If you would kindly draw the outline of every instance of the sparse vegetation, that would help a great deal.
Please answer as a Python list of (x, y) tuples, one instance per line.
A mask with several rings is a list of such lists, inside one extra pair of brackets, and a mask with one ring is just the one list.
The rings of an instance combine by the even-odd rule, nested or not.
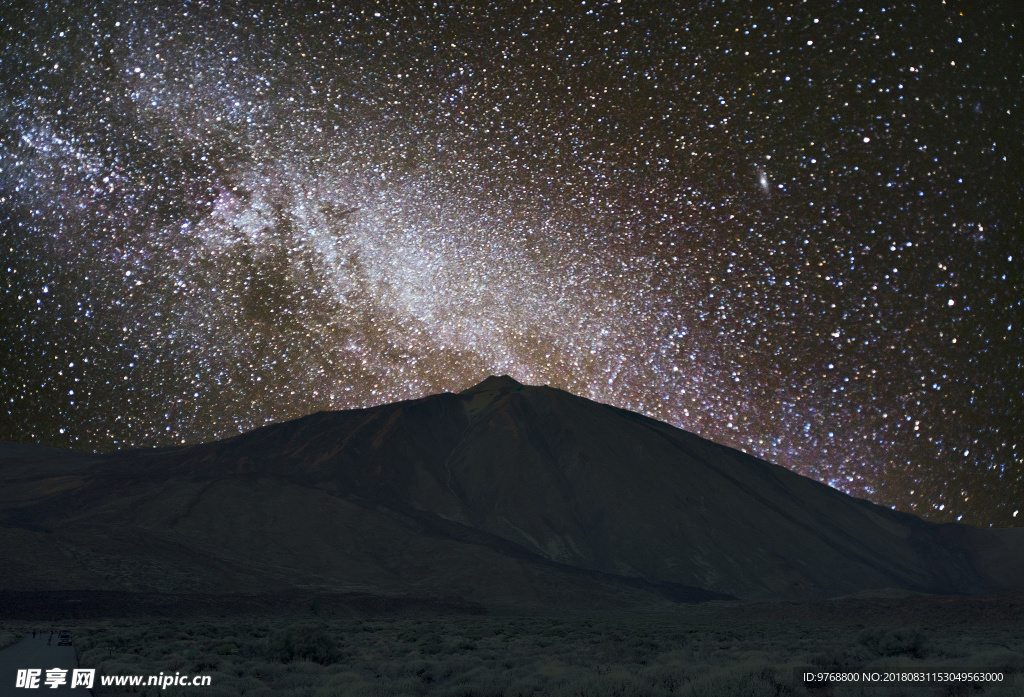
[(905, 655), (923, 657), (927, 654), (924, 634), (920, 628), (912, 627), (893, 628), (889, 627), (875, 627), (863, 630), (858, 638), (858, 642), (879, 656), (888, 657)]
[(20, 628), (14, 629), (9, 629), (6, 627), (0, 626), (0, 650), (9, 646), (17, 641), (22, 636), (23, 632)]
[[(631, 697), (805, 696), (986, 695), (1024, 697), (1024, 684), (991, 685), (979, 690), (945, 686), (841, 685), (808, 691), (796, 669), (872, 669), (884, 666), (926, 670), (957, 668), (1017, 670), (1024, 676), (1024, 627), (1008, 624), (872, 625), (802, 621), (721, 619), (706, 610), (690, 608), (673, 615), (618, 617), (480, 616), (328, 617), (324, 616), (205, 619), (140, 619), (71, 623), (84, 666), (97, 668), (99, 674), (212, 674), (213, 687), (142, 692), (98, 691), (98, 695), (228, 695), (301, 697), (418, 697), (422, 695), (450, 697)], [(19, 634), (26, 625), (10, 622), (0, 628), (0, 637)]]
[(284, 663), (299, 660), (310, 661), (324, 665), (336, 663), (340, 656), (335, 638), (324, 626), (290, 625), (272, 633), (266, 654), (268, 659)]

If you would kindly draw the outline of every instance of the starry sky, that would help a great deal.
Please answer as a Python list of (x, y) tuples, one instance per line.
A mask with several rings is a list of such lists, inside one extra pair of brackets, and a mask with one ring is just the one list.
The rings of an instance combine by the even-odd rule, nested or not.
[(126, 2), (4, 3), (0, 25), (0, 440), (102, 451), (204, 442), (321, 410), (356, 408), (468, 387), (490, 374), (506, 374), (653, 416), (858, 495), (935, 520), (999, 526), (1024, 525), (1024, 249), (1022, 59), (1018, 3), (699, 2), (673, 3), (608, 2), (458, 4), (458, 9), (408, 3)]

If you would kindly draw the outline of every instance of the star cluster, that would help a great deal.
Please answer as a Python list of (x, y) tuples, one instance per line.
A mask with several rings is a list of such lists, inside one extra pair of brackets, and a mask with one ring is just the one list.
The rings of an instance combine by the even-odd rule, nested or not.
[(135, 2), (110, 0), (6, 7), (0, 31), (0, 439), (103, 451), (202, 442), (324, 409), (354, 408), (466, 387), (493, 373), (560, 388), (661, 419), (867, 498), (936, 520), (1019, 526), (1024, 489), (1024, 315), (1021, 90), (1020, 18), (1010, 9), (921, 4), (699, 2), (671, 9), (626, 2), (460, 4), (457, 10), (394, 4)]

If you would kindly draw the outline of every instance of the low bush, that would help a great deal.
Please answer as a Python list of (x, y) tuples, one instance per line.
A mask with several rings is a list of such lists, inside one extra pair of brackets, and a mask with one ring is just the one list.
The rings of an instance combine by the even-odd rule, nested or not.
[(863, 630), (858, 638), (860, 644), (879, 655), (885, 657), (905, 655), (909, 655), (921, 657), (925, 655), (925, 635), (920, 629), (911, 627), (897, 628), (873, 627)]
[(325, 628), (305, 625), (291, 625), (271, 634), (268, 642), (267, 655), (270, 659), (286, 663), (296, 660), (306, 660), (325, 665), (337, 662), (340, 657), (340, 651), (334, 638)]
[(777, 697), (782, 691), (771, 670), (767, 668), (756, 670), (745, 668), (739, 669), (714, 671), (687, 684), (675, 693), (687, 697)]

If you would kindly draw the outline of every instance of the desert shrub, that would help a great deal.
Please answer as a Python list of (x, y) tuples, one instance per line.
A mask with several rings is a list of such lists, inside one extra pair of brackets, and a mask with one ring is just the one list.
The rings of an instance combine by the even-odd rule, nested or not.
[[(183, 668), (188, 664), (184, 657), (180, 654), (175, 653), (170, 655), (167, 659), (166, 667), (171, 670), (179, 670)], [(82, 660), (86, 660), (85, 654)]]
[(593, 653), (596, 660), (600, 662), (620, 662), (625, 660), (626, 653), (624, 647), (617, 642), (611, 641), (604, 641), (594, 647)]
[(435, 655), (441, 652), (445, 649), (445, 643), (439, 635), (432, 633), (428, 633), (421, 637), (418, 643), (419, 650), (425, 655)]
[(248, 673), (254, 678), (262, 682), (271, 682), (277, 679), (284, 672), (285, 668), (280, 663), (258, 662), (255, 662), (247, 664)]
[(644, 668), (640, 673), (641, 677), (654, 687), (673, 693), (694, 678), (696, 674), (692, 668), (682, 661), (652, 665)]
[(306, 660), (325, 665), (331, 664), (339, 660), (340, 654), (336, 641), (325, 628), (305, 625), (292, 625), (272, 633), (267, 645), (267, 657), (285, 663), (295, 660)]
[(772, 671), (768, 668), (756, 669), (742, 667), (727, 671), (719, 671), (700, 677), (684, 686), (677, 694), (687, 697), (777, 697), (782, 687), (776, 680)]
[(222, 630), (217, 626), (210, 622), (198, 622), (194, 629), (196, 635), (209, 638), (214, 638), (218, 636)]
[(986, 696), (995, 697), (1024, 697), (1024, 682), (1013, 683), (1005, 682), (994, 687), (986, 692)]
[(911, 627), (895, 628), (874, 627), (863, 630), (858, 638), (858, 643), (872, 651), (880, 656), (895, 656), (904, 655), (923, 656), (925, 652), (925, 635), (920, 629)]
[(863, 665), (873, 657), (872, 651), (862, 645), (851, 647), (829, 646), (818, 652), (811, 654), (809, 661), (814, 667), (831, 669)]
[(936, 656), (946, 658), (963, 658), (971, 655), (971, 649), (963, 636), (940, 636), (938, 637), (933, 637), (929, 644), (929, 652), (932, 657)]
[(455, 642), (454, 646), (456, 650), (461, 651), (474, 651), (477, 647), (474, 641), (464, 637)]
[(666, 697), (670, 694), (662, 688), (653, 686), (648, 682), (631, 675), (613, 674), (575, 677), (552, 685), (547, 692), (552, 697)]
[(971, 666), (983, 668), (990, 670), (999, 670), (1007, 672), (1024, 673), (1024, 653), (1002, 647), (994, 649), (989, 649), (972, 654), (970, 658)]
[[(181, 697), (234, 697), (240, 694), (236, 686), (222, 686), (215, 683), (211, 686), (179, 688), (177, 695)], [(152, 692), (152, 697), (163, 697), (166, 691)]]
[(5, 648), (17, 642), (23, 634), (19, 629), (2, 629), (0, 632), (0, 649)]
[(385, 681), (378, 687), (376, 692), (372, 693), (375, 697), (384, 694), (393, 695), (396, 697), (407, 697), (420, 694), (424, 691), (419, 681), (413, 678), (402, 678), (400, 679)]
[(706, 635), (701, 635), (693, 644), (694, 655), (701, 661), (706, 663), (710, 661), (714, 653), (717, 642), (712, 638)]
[(192, 662), (189, 668), (189, 672), (193, 674), (204, 673), (214, 671), (218, 669), (220, 665), (220, 662), (217, 657), (210, 655), (203, 655)]
[(457, 682), (459, 677), (474, 668), (475, 662), (461, 656), (446, 656), (430, 662), (424, 662), (417, 668), (416, 675), (424, 684), (431, 685), (442, 684), (450, 681)]
[(659, 643), (650, 637), (644, 636), (632, 639), (629, 643), (630, 648), (635, 652), (643, 656), (653, 654), (659, 651), (661, 647)]
[[(434, 689), (427, 693), (431, 697), (501, 697), (505, 694), (503, 686), (497, 685), (490, 683), (484, 684), (462, 684), (445, 686)], [(403, 697), (406, 694), (415, 694), (413, 693), (403, 693)]]

